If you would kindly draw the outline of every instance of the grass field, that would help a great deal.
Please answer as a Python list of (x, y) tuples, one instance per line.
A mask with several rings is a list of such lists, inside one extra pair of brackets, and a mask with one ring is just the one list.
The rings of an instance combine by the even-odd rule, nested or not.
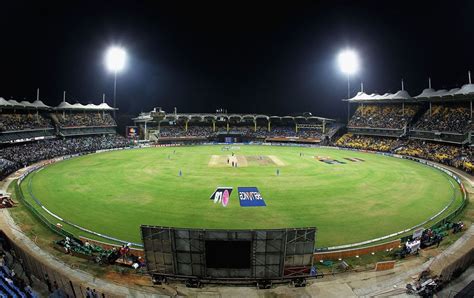
[[(240, 166), (234, 169), (226, 164), (231, 151), (222, 151), (222, 146), (194, 146), (123, 150), (83, 156), (51, 165), (25, 179), (21, 186), (26, 199), (30, 200), (28, 184), (31, 178), (31, 191), (51, 211), (68, 220), (83, 227), (121, 239), (141, 243), (139, 225), (144, 224), (182, 227), (235, 229), (297, 227), (316, 226), (318, 230), (317, 247), (321, 247), (358, 242), (399, 231), (419, 223), (435, 214), (448, 204), (455, 194), (457, 205), (461, 200), (461, 194), (455, 183), (453, 187), (447, 174), (411, 161), (373, 154), (332, 149), (265, 146), (241, 146), (235, 153)], [(268, 207), (240, 207), (237, 192), (238, 186), (254, 186), (258, 187)], [(209, 198), (217, 186), (233, 186), (234, 190), (227, 208), (212, 202)], [(329, 164), (318, 160), (315, 156), (341, 161), (346, 164)], [(364, 161), (353, 162), (345, 158), (360, 158)], [(280, 175), (276, 176), (276, 169), (280, 169)], [(177, 175), (181, 169), (182, 176)]]

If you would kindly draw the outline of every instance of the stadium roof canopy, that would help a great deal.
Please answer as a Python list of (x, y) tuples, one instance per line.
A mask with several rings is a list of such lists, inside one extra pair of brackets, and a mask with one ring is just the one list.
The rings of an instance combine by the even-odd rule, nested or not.
[(62, 101), (59, 105), (54, 108), (56, 110), (66, 110), (85, 111), (89, 110), (100, 111), (106, 111), (104, 110), (110, 111), (115, 109), (111, 107), (106, 103), (104, 102), (98, 105), (93, 104), (89, 104), (85, 105), (79, 103), (71, 104), (65, 101)]
[(474, 84), (465, 84), (460, 88), (456, 88), (448, 90), (445, 89), (435, 90), (431, 88), (424, 89), (420, 95), (414, 97), (417, 99), (427, 100), (436, 99), (444, 100), (461, 99), (474, 99)]
[(469, 100), (474, 100), (474, 84), (466, 84), (459, 88), (455, 88), (448, 90), (445, 89), (435, 90), (431, 88), (424, 89), (418, 96), (411, 97), (407, 91), (401, 90), (393, 94), (391, 93), (386, 93), (382, 95), (378, 94), (368, 94), (364, 92), (358, 92), (357, 95), (349, 99), (343, 99), (343, 101), (358, 103), (391, 103), (389, 102), (398, 103), (403, 102), (408, 103), (412, 102), (435, 101)]
[[(230, 119), (236, 120), (239, 122), (246, 120), (252, 120), (256, 121), (257, 119), (274, 120), (317, 120), (329, 122), (335, 122), (335, 120), (333, 119), (326, 118), (309, 115), (307, 116), (281, 116), (258, 114), (237, 114), (215, 113), (165, 113), (161, 112), (162, 117), (161, 121), (166, 121), (189, 120), (193, 119), (204, 122), (207, 120), (220, 121), (230, 121)], [(151, 121), (153, 118), (153, 112), (149, 112), (147, 113), (141, 113), (138, 117), (131, 119), (138, 123)]]
[(15, 100), (11, 99), (12, 100), (4, 100), (6, 99), (0, 97), (0, 108), (4, 108), (25, 109), (50, 109), (51, 107), (44, 104), (41, 100), (37, 100), (33, 102), (23, 101), (19, 102)]
[(12, 105), (9, 101), (6, 100), (2, 97), (0, 97), (0, 107), (13, 107), (13, 103)]
[(21, 101), (20, 104), (27, 108), (36, 108), (36, 106), (34, 104), (24, 100), (25, 101)]
[(395, 93), (388, 93), (382, 94), (384, 95), (374, 93), (370, 94), (368, 94), (362, 91), (357, 93), (355, 97), (353, 97), (344, 101), (355, 102), (399, 102), (414, 101), (414, 100), (406, 90), (400, 90)]
[(36, 100), (32, 103), (34, 104), (36, 108), (41, 109), (50, 109), (51, 107), (45, 104), (40, 100)]

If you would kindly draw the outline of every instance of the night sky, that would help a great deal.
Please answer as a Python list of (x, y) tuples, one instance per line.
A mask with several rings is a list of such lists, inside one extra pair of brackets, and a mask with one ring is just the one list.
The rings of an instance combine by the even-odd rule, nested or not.
[(127, 68), (118, 78), (117, 104), (122, 113), (136, 113), (158, 107), (170, 112), (177, 106), (179, 112), (213, 112), (217, 108), (226, 108), (229, 112), (283, 114), (306, 112), (328, 117), (343, 117), (345, 110), (341, 99), (346, 96), (346, 79), (337, 68), (336, 57), (339, 50), (348, 47), (355, 48), (362, 60), (362, 69), (352, 80), (354, 95), (363, 80), (366, 92), (397, 92), (402, 77), (409, 92), (413, 97), (427, 87), (427, 78), (431, 75), (433, 88), (452, 88), (467, 83), (467, 70), (474, 70), (474, 1), (443, 1), (443, 5), (431, 1), (378, 1), (328, 1), (320, 3), (297, 1), (275, 2), (235, 2), (172, 1), (119, 1), (103, 2), (65, 1), (45, 2), (2, 1), (0, 9), (0, 96), (7, 98), (35, 100), (37, 86), (41, 91), (41, 99), (52, 105), (59, 104), (66, 89), (68, 102), (99, 103), (103, 92), (112, 103), (113, 77), (103, 66), (104, 52), (109, 45), (119, 44), (126, 48), (129, 56)]

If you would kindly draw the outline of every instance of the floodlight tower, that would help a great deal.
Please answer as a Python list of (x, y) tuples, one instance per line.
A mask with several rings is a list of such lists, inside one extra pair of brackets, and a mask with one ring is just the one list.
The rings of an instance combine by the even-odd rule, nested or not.
[[(337, 57), (339, 67), (342, 73), (344, 73), (347, 77), (347, 101), (350, 97), (350, 76), (356, 73), (359, 69), (359, 59), (357, 54), (354, 50), (350, 49), (345, 49), (339, 53), (338, 58)], [(348, 122), (350, 115), (350, 104), (348, 100)]]
[(117, 77), (117, 73), (123, 70), (125, 66), (126, 60), (126, 52), (123, 48), (116, 46), (111, 46), (107, 51), (105, 57), (105, 63), (108, 70), (114, 73), (114, 82), (113, 105), (113, 109), (114, 107), (113, 113), (114, 119), (116, 115), (116, 93)]

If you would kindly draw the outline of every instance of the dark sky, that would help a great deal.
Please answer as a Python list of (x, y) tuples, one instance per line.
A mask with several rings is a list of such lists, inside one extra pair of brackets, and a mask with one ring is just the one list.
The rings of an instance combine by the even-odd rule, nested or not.
[(194, 1), (123, 1), (63, 1), (47, 2), (2, 1), (0, 9), (0, 97), (33, 100), (38, 86), (41, 90), (41, 98), (48, 104), (59, 104), (64, 89), (70, 102), (99, 103), (103, 91), (112, 102), (113, 75), (105, 70), (103, 60), (105, 49), (111, 44), (120, 44), (128, 50), (129, 58), (126, 70), (119, 75), (117, 102), (122, 112), (135, 113), (159, 106), (170, 112), (176, 106), (180, 112), (211, 112), (220, 107), (236, 112), (283, 114), (309, 111), (319, 116), (335, 117), (344, 116), (344, 106), (340, 100), (346, 93), (346, 80), (336, 67), (336, 57), (339, 50), (348, 47), (356, 49), (362, 59), (362, 70), (352, 80), (355, 93), (362, 79), (367, 92), (396, 92), (400, 87), (400, 80), (404, 77), (406, 89), (414, 96), (427, 86), (427, 77), (431, 75), (434, 88), (452, 88), (467, 83), (467, 70), (474, 69), (474, 1), (443, 1), (441, 5), (431, 1), (329, 1), (321, 2), (287, 1), (278, 4), (274, 1), (263, 2), (227, 1), (216, 2)]

